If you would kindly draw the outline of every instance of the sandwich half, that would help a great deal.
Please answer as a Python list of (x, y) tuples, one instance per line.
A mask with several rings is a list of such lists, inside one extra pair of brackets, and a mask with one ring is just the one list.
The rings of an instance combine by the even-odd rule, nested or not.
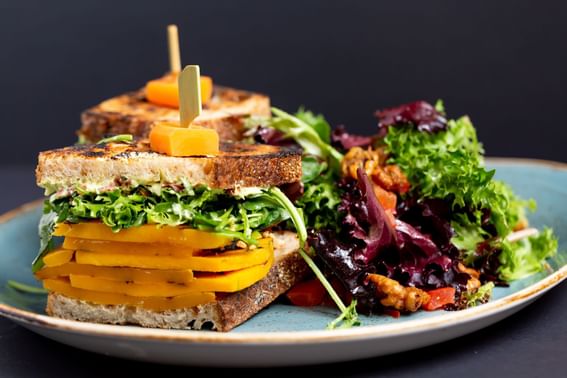
[(220, 154), (213, 156), (171, 157), (151, 151), (146, 141), (135, 141), (126, 143), (106, 143), (95, 145), (79, 145), (40, 153), (36, 170), (37, 184), (49, 194), (40, 224), (41, 250), (34, 264), (34, 273), (49, 292), (47, 314), (61, 318), (107, 324), (132, 324), (148, 327), (227, 331), (247, 320), (307, 275), (308, 267), (298, 253), (299, 243), (295, 232), (288, 231), (290, 214), (282, 202), (282, 193), (277, 187), (293, 184), (301, 179), (301, 153), (298, 149), (222, 142)]
[[(143, 138), (148, 137), (154, 123), (162, 121), (177, 121), (179, 117), (179, 110), (174, 107), (154, 103), (148, 100), (144, 89), (129, 93), (112, 98), (84, 111), (81, 116), (82, 126), (78, 132), (80, 140), (94, 143), (110, 135), (129, 134)], [(244, 119), (251, 115), (267, 116), (271, 114), (269, 97), (262, 94), (218, 86), (213, 86), (212, 96), (207, 102), (203, 101), (203, 113), (193, 121), (195, 125), (215, 129), (223, 141), (237, 141), (242, 139), (244, 131)]]

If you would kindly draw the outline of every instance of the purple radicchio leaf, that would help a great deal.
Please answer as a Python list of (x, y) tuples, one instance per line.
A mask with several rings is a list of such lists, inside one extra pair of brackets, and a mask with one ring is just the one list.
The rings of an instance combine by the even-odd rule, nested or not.
[(270, 127), (258, 126), (255, 131), (253, 135), (254, 141), (258, 143), (279, 146), (299, 146), (293, 139), (285, 137), (284, 133), (280, 131)]
[(447, 202), (441, 199), (432, 199), (418, 200), (415, 198), (409, 198), (399, 203), (397, 209), (398, 218), (416, 228), (417, 230), (430, 236), (432, 240), (437, 246), (444, 251), (448, 251), (451, 247), (451, 239), (455, 234), (450, 222), (451, 216), (451, 207)]
[(308, 244), (316, 250), (317, 255), (325, 265), (351, 294), (357, 301), (358, 307), (364, 312), (369, 312), (378, 305), (378, 300), (372, 288), (364, 284), (367, 273), (373, 273), (376, 269), (370, 265), (364, 265), (356, 261), (353, 257), (353, 252), (358, 246), (354, 243), (345, 243), (340, 241), (334, 231), (328, 230), (321, 230), (317, 231), (311, 228), (308, 233)]
[(432, 133), (447, 129), (447, 121), (443, 114), (439, 112), (430, 104), (424, 101), (417, 101), (410, 103), (404, 104), (397, 107), (380, 110), (375, 112), (375, 116), (380, 120), (378, 126), (380, 130), (386, 129), (391, 126), (395, 126), (411, 124), (420, 131)]
[(331, 138), (331, 142), (332, 146), (342, 151), (346, 151), (354, 147), (366, 147), (371, 145), (373, 141), (373, 138), (369, 136), (364, 136), (353, 134), (347, 132), (344, 125), (340, 125), (332, 131)]
[[(358, 168), (357, 172), (358, 182), (364, 201), (364, 206), (360, 208), (366, 213), (364, 219), (367, 223), (367, 227), (362, 227), (359, 222), (354, 222), (354, 219), (345, 220), (355, 223), (357, 227), (353, 228), (351, 235), (356, 238), (362, 240), (366, 244), (366, 248), (356, 251), (355, 256), (356, 259), (366, 264), (370, 263), (378, 254), (381, 248), (387, 247), (393, 243), (395, 238), (395, 231), (389, 221), (387, 214), (374, 193), (373, 186), (369, 178), (362, 168)], [(354, 217), (351, 213), (346, 217)]]

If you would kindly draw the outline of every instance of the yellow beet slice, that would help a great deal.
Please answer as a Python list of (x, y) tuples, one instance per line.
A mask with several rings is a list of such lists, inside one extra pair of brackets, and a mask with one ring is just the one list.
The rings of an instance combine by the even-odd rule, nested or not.
[(63, 277), (67, 277), (73, 274), (90, 276), (105, 279), (125, 282), (150, 283), (155, 283), (166, 282), (182, 284), (187, 284), (193, 280), (193, 272), (189, 269), (176, 269), (168, 270), (144, 269), (121, 267), (105, 267), (81, 264), (70, 262), (62, 265), (51, 267), (45, 267), (35, 273), (36, 278), (41, 280), (46, 279), (51, 279)]
[(129, 267), (149, 269), (190, 269), (194, 271), (215, 272), (223, 272), (237, 270), (265, 263), (273, 256), (273, 247), (271, 238), (259, 239), (259, 244), (258, 248), (252, 249), (242, 249), (219, 252), (214, 252), (201, 251), (199, 255), (187, 256), (179, 256), (147, 255), (128, 253), (106, 253), (102, 251), (93, 252), (78, 250), (75, 254), (75, 259), (77, 263), (99, 266), (118, 267)]
[[(158, 79), (149, 81), (146, 85), (145, 89), (146, 99), (150, 102), (159, 105), (167, 106), (175, 108), (179, 108), (179, 96), (177, 74), (170, 74)], [(211, 99), (213, 91), (213, 81), (211, 77), (200, 75), (201, 100), (204, 105)]]
[(76, 238), (124, 242), (151, 243), (166, 243), (179, 245), (197, 250), (206, 249), (215, 249), (229, 245), (233, 242), (231, 238), (210, 232), (202, 231), (194, 229), (168, 226), (146, 225), (124, 229), (114, 233), (111, 228), (102, 223), (96, 222), (74, 223), (60, 223), (56, 225), (53, 235)]
[(82, 275), (71, 274), (70, 277), (71, 286), (77, 288), (88, 290), (123, 294), (136, 297), (166, 297), (182, 295), (196, 292), (209, 291), (214, 291), (233, 292), (241, 290), (255, 283), (263, 278), (268, 272), (272, 264), (272, 258), (264, 264), (224, 274), (214, 274), (207, 277), (196, 279), (193, 282), (183, 285), (164, 282), (154, 283), (143, 283), (109, 280), (101, 278)]
[(273, 253), (273, 246), (270, 238), (259, 240), (259, 247), (251, 250), (243, 249), (212, 253), (203, 252), (203, 255), (184, 256), (140, 255), (141, 254), (92, 252), (79, 250), (75, 252), (75, 259), (78, 264), (88, 264), (98, 266), (121, 267), (129, 267), (151, 269), (190, 269), (194, 271), (217, 272), (223, 272), (237, 270), (264, 263), (269, 260)]
[(111, 254), (83, 251), (76, 251), (75, 256), (76, 262), (80, 264), (88, 264), (98, 266), (121, 267), (128, 267), (152, 269), (192, 269), (192, 257), (182, 258), (184, 257), (158, 256), (150, 256), (127, 254)]
[(157, 311), (161, 311), (184, 308), (189, 308), (216, 301), (215, 293), (209, 292), (201, 292), (193, 293), (172, 297), (134, 297), (122, 294), (79, 289), (71, 286), (68, 280), (62, 279), (45, 279), (42, 284), (46, 290), (58, 293), (73, 298), (97, 304), (108, 305), (117, 305), (138, 306), (147, 309)]
[(64, 249), (80, 250), (103, 253), (117, 254), (128, 254), (152, 256), (170, 256), (185, 257), (192, 256), (196, 249), (179, 245), (151, 243), (118, 242), (103, 240), (96, 240), (82, 239), (66, 237), (63, 244)]
[(151, 150), (171, 156), (178, 156), (182, 157), (187, 156), (218, 155), (220, 146), (219, 136), (217, 130), (197, 126), (179, 127), (179, 124), (167, 123), (158, 123), (152, 129), (149, 136)]
[(48, 253), (43, 258), (44, 265), (48, 267), (53, 267), (57, 266), (62, 265), (71, 261), (74, 254), (74, 250), (67, 250), (60, 247)]

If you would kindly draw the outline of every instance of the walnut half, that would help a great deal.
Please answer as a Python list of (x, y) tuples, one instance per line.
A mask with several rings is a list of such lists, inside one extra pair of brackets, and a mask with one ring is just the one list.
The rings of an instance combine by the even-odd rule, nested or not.
[(430, 297), (426, 292), (420, 289), (412, 287), (405, 287), (398, 282), (382, 275), (376, 274), (368, 274), (367, 279), (375, 284), (377, 293), (380, 297), (384, 297), (379, 301), (383, 306), (395, 309), (404, 312), (415, 312), (425, 303), (429, 301)]

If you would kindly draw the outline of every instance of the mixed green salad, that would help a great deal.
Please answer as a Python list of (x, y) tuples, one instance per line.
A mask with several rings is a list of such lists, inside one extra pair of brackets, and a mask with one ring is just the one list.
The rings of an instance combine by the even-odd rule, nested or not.
[[(273, 118), (251, 118), (248, 123), (249, 134), (256, 142), (280, 145), (297, 144), (303, 148), (303, 166), (302, 195), (295, 194), (294, 204), (303, 212), (308, 232), (308, 246), (312, 249), (317, 263), (345, 303), (363, 313), (384, 313), (396, 316), (421, 309), (462, 309), (486, 302), (490, 297), (492, 288), (546, 269), (546, 260), (556, 254), (558, 242), (551, 229), (540, 230), (528, 229), (526, 213), (535, 210), (536, 202), (518, 197), (506, 183), (494, 179), (494, 170), (488, 170), (484, 165), (482, 145), (469, 118), (447, 119), (442, 102), (432, 105), (421, 101), (377, 111), (378, 126), (373, 136), (350, 135), (343, 126), (332, 130), (324, 117), (301, 109), (294, 116), (273, 108)], [(315, 280), (291, 291), (287, 297), (301, 305), (319, 304), (321, 297)]]

